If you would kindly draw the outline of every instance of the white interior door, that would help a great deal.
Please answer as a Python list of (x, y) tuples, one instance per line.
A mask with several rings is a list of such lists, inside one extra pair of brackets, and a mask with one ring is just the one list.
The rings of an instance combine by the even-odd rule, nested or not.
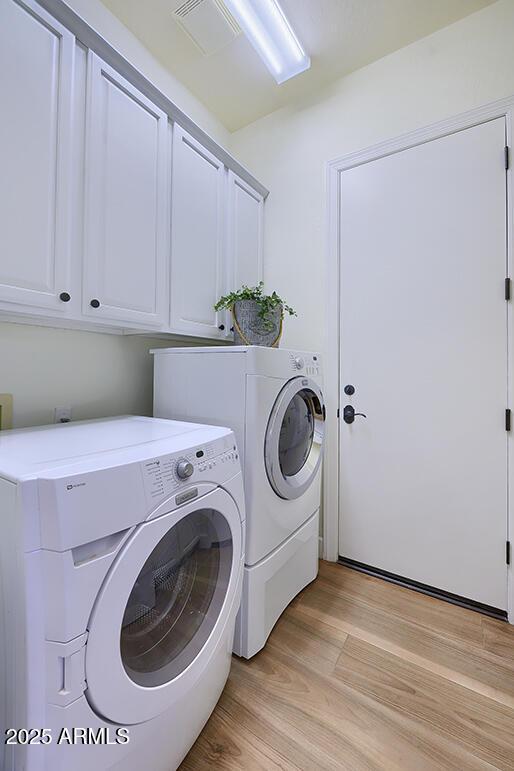
[(166, 114), (99, 58), (90, 52), (88, 74), (86, 194), (85, 248), (83, 305), (85, 314), (93, 317), (154, 326), (164, 324), (166, 317), (166, 284), (168, 243), (168, 183), (169, 170), (167, 153), (168, 121)]
[[(340, 556), (500, 609), (507, 608), (506, 530), (507, 526), (507, 437), (505, 419), (507, 392), (507, 305), (504, 294), (506, 268), (506, 177), (504, 165), (505, 123), (503, 117), (361, 165), (341, 173), (340, 207), (341, 301)], [(347, 425), (343, 419), (343, 408), (349, 405), (366, 415)], [(354, 385), (355, 393), (347, 397), (343, 388)]]
[(2, 112), (0, 123), (0, 208), (2, 215), (0, 234), (0, 300), (65, 312), (70, 289), (70, 233), (71, 137), (74, 37), (35, 2), (4, 0), (0, 4), (0, 101)]

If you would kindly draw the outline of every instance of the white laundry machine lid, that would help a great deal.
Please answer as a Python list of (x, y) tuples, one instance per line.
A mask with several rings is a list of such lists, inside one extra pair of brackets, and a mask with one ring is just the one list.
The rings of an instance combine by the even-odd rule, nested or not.
[(107, 468), (122, 462), (129, 463), (149, 456), (188, 449), (192, 446), (214, 440), (229, 433), (227, 429), (194, 423), (137, 416), (122, 416), (111, 418), (52, 425), (0, 432), (0, 474), (15, 479), (33, 476), (37, 477), (50, 471), (70, 466), (79, 466), (83, 469), (90, 468)]
[(134, 532), (111, 567), (98, 596), (90, 619), (85, 661), (88, 700), (97, 714), (117, 724), (134, 724), (146, 721), (165, 711), (191, 691), (207, 666), (231, 614), (241, 578), (243, 549), (241, 519), (235, 502), (225, 490), (218, 488), (201, 498), (167, 514), (141, 524)]

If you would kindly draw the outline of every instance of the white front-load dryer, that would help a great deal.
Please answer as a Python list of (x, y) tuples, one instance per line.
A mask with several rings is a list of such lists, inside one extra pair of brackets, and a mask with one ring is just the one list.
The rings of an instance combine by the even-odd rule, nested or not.
[(198, 735), (218, 699), (229, 672), (235, 621), (240, 602), (244, 560), (245, 510), (239, 460), (233, 433), (228, 429), (147, 418), (130, 417), (0, 433), (0, 500), (4, 530), (0, 548), (0, 571), (4, 589), (1, 600), (0, 667), (3, 673), (0, 716), (2, 732), (12, 729), (12, 741), (4, 747), (3, 770), (10, 771), (84, 771), (109, 769), (167, 771), (177, 767)]
[(322, 389), (321, 355), (314, 353), (250, 346), (154, 349), (154, 412), (155, 416), (227, 425), (234, 430), (242, 458), (246, 505), (246, 559), (242, 604), (236, 628), (234, 652), (247, 657), (254, 655), (264, 644), (277, 619), (294, 596), (317, 575), (322, 456), (324, 440), (325, 410)]

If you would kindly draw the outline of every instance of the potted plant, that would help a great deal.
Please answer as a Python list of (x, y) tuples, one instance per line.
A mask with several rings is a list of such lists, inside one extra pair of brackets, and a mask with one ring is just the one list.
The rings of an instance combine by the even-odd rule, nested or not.
[(281, 335), (284, 314), (297, 315), (293, 308), (286, 304), (276, 292), (265, 294), (263, 288), (265, 284), (261, 281), (256, 287), (250, 287), (243, 285), (238, 291), (230, 293), (221, 297), (213, 308), (217, 311), (227, 309), (231, 311), (233, 319), (234, 335), (234, 342), (239, 345), (257, 345), (269, 347), (278, 347)]

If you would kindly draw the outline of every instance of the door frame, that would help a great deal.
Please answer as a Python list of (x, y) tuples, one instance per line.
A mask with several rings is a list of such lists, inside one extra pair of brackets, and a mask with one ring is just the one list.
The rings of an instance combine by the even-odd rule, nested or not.
[[(513, 135), (514, 129), (514, 95), (471, 110), (331, 160), (326, 165), (326, 196), (327, 260), (326, 308), (327, 352), (325, 359), (325, 401), (327, 409), (327, 419), (325, 427), (325, 455), (323, 475), (323, 559), (336, 562), (339, 556), (340, 460), (340, 420), (337, 413), (341, 409), (340, 390), (340, 288), (341, 281), (339, 235), (340, 179), (342, 173), (352, 168), (498, 118), (504, 118), (506, 126), (506, 144), (510, 149), (510, 161), (506, 176), (507, 212), (507, 275), (514, 279), (514, 214), (511, 210), (514, 199), (513, 165), (514, 161)], [(511, 299), (507, 306), (508, 353), (510, 368), (514, 360), (514, 316)], [(508, 621), (514, 625), (514, 572), (512, 561), (508, 568)], [(514, 491), (514, 449), (512, 433), (507, 436), (507, 453), (509, 489)], [(507, 538), (512, 542), (514, 538), (514, 495), (508, 495)], [(514, 379), (509, 372), (505, 407), (514, 406)]]

